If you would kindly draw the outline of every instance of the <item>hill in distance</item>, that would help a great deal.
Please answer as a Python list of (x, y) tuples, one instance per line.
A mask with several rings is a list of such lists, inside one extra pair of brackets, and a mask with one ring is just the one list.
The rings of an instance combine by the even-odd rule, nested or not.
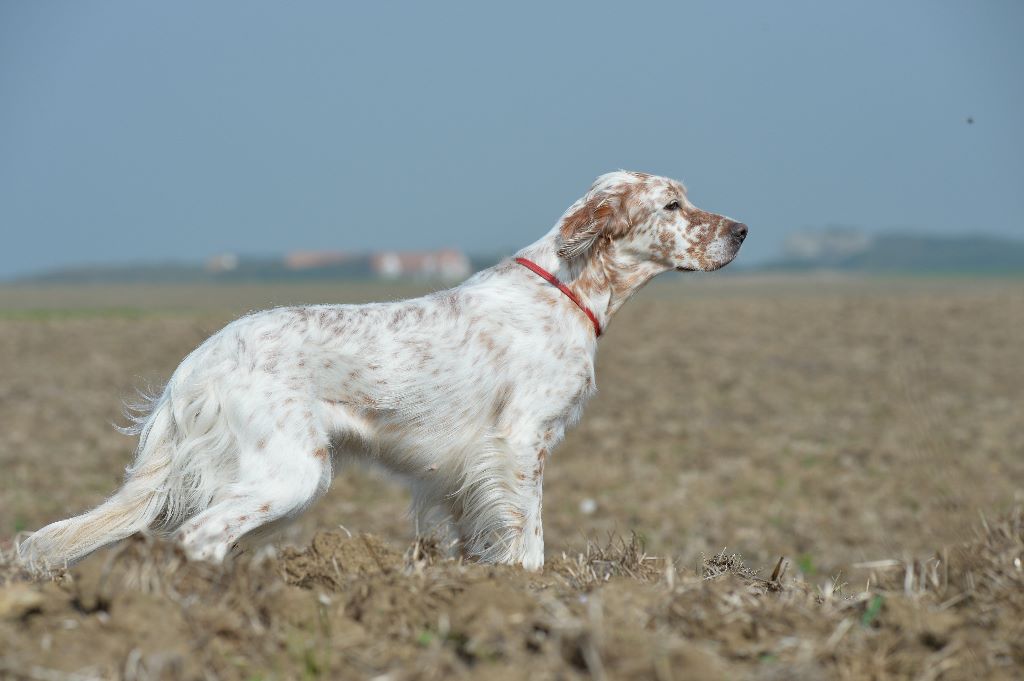
[(874, 235), (852, 228), (830, 228), (822, 230), (795, 232), (787, 238), (783, 257), (766, 265), (764, 269), (799, 271), (823, 269), (856, 272), (894, 274), (964, 275), (1024, 275), (1024, 241), (994, 236), (937, 236), (906, 233), (885, 233)]

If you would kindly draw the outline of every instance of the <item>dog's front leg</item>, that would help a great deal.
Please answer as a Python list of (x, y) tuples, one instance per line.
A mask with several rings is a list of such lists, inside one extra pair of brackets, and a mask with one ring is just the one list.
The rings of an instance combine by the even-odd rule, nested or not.
[(544, 544), (542, 518), (543, 498), (543, 478), (548, 451), (546, 447), (530, 447), (522, 451), (515, 458), (516, 468), (515, 477), (516, 521), (513, 525), (514, 532), (510, 546), (511, 554), (506, 562), (520, 565), (529, 570), (540, 570), (544, 563)]
[(541, 448), (536, 454), (536, 458), (531, 467), (521, 473), (525, 479), (521, 480), (525, 488), (521, 494), (524, 500), (524, 511), (525, 519), (523, 529), (521, 550), (517, 561), (529, 570), (539, 570), (544, 565), (544, 544), (542, 518), (543, 498), (543, 483), (544, 469), (548, 452), (547, 448)]
[(538, 571), (544, 564), (544, 550), (542, 520), (542, 497), (544, 468), (548, 452), (546, 447), (510, 447), (499, 445), (491, 455), (477, 460), (471, 470), (470, 481), (450, 500), (458, 503), (452, 510), (465, 554), (487, 562), (521, 565), (527, 569)]

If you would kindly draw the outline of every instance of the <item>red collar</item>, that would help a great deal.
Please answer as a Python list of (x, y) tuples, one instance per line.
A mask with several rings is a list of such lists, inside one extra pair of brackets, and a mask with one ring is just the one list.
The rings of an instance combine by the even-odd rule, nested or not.
[(525, 258), (518, 257), (514, 260), (520, 264), (529, 269), (556, 287), (585, 313), (592, 323), (597, 337), (600, 337), (602, 332), (599, 320), (591, 310), (585, 305), (581, 301), (570, 289), (555, 276), (535, 263)]

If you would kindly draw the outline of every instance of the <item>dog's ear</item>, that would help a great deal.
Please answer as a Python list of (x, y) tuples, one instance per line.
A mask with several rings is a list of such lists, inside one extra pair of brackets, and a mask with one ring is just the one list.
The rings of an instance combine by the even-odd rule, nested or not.
[[(558, 251), (559, 257), (569, 260), (585, 255), (601, 236), (616, 236), (625, 232), (629, 226), (628, 212), (625, 205), (625, 187), (619, 184), (608, 186), (595, 186), (587, 194), (570, 208), (562, 218), (559, 232), (561, 241)], [(595, 185), (601, 182), (603, 176)]]

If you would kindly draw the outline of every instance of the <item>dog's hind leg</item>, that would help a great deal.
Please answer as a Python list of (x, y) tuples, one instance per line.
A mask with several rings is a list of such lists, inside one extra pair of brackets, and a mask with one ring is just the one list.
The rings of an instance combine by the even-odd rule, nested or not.
[(327, 490), (332, 476), (332, 464), (326, 437), (310, 446), (287, 442), (283, 436), (271, 439), (263, 448), (244, 451), (240, 457), (240, 479), (225, 488), (213, 505), (184, 524), (177, 533), (177, 538), (190, 558), (220, 562), (232, 547), (245, 535), (269, 524), (294, 518), (309, 506)]

